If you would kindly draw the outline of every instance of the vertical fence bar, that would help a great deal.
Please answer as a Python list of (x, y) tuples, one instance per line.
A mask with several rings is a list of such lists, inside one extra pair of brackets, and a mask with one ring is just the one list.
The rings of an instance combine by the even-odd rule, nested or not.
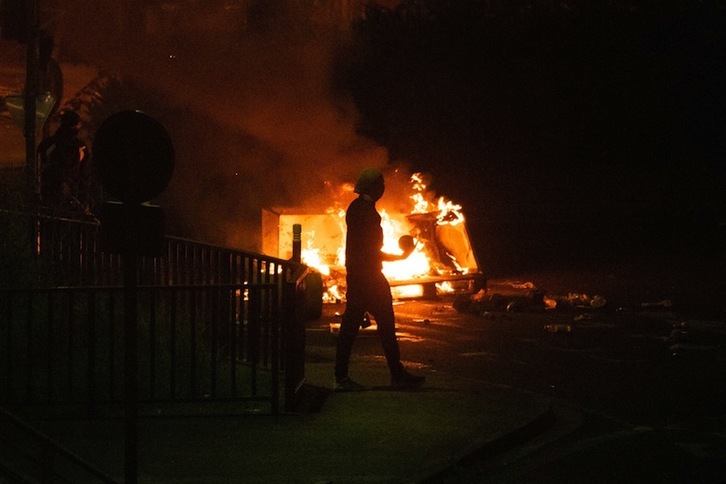
[(231, 316), (228, 318), (229, 338), (229, 354), (231, 377), (231, 396), (236, 399), (237, 396), (237, 329), (237, 319), (235, 316), (236, 308), (234, 304), (235, 298), (234, 296), (235, 292), (234, 286), (230, 284), (230, 289), (226, 290), (227, 298), (227, 313)]
[[(270, 337), (271, 350), (271, 413), (275, 415), (279, 413), (279, 396), (280, 392), (279, 377), (279, 356), (278, 351), (279, 347), (278, 334), (279, 304), (273, 304), (270, 313), (270, 326), (271, 338)], [(280, 286), (276, 285), (272, 295), (271, 299), (277, 300), (280, 294)]]
[[(216, 385), (217, 381), (218, 345), (218, 333), (219, 329), (218, 324), (219, 323), (218, 319), (219, 313), (217, 309), (217, 305), (213, 304), (210, 312), (206, 313), (211, 317), (210, 326), (210, 348), (211, 353), (210, 372), (210, 394), (213, 398), (217, 396), (217, 392)], [(218, 292), (214, 289), (205, 289), (204, 293), (211, 293), (208, 300), (215, 301), (218, 299), (214, 296)]]
[(169, 336), (170, 344), (170, 369), (169, 367), (170, 375), (170, 393), (172, 401), (176, 399), (176, 338), (177, 324), (176, 320), (177, 308), (176, 304), (177, 296), (177, 290), (173, 288), (169, 291), (170, 303), (170, 332)]
[(240, 256), (239, 264), (240, 272), (240, 282), (243, 286), (240, 292), (239, 299), (239, 315), (240, 335), (238, 347), (238, 351), (242, 360), (247, 361), (249, 357), (247, 350), (247, 344), (248, 336), (247, 327), (249, 319), (249, 300), (250, 276), (247, 256)]
[(97, 243), (98, 237), (97, 238), (98, 231), (96, 226), (93, 231), (89, 233), (88, 247), (89, 253), (89, 268), (87, 285), (94, 286), (100, 286), (97, 280), (99, 257), (101, 253)]
[(73, 312), (74, 292), (68, 292), (67, 305), (67, 329), (68, 333), (67, 348), (67, 382), (68, 398), (72, 401), (74, 396), (73, 387), (73, 376), (74, 354), (74, 329)]
[(257, 396), (257, 374), (259, 339), (259, 289), (256, 285), (249, 287), (248, 298), (248, 348), (247, 352), (250, 365), (250, 379), (252, 396)]
[(96, 411), (97, 388), (96, 375), (96, 321), (95, 323), (96, 294), (94, 290), (88, 290), (88, 307), (87, 322), (88, 326), (87, 343), (88, 347), (87, 364), (88, 405), (87, 409), (89, 415), (95, 415)]
[(5, 313), (8, 317), (4, 320), (6, 327), (6, 379), (6, 390), (5, 395), (8, 400), (12, 399), (13, 394), (12, 390), (13, 386), (13, 377), (14, 373), (13, 360), (13, 325), (14, 321), (13, 312), (13, 291), (7, 291), (6, 294), (7, 298), (6, 305), (6, 309)]
[(89, 263), (88, 258), (88, 239), (89, 237), (88, 232), (85, 227), (81, 226), (80, 228), (79, 239), (80, 248), (79, 252), (80, 258), (79, 265), (80, 263), (80, 272), (78, 285), (85, 286), (89, 285), (88, 280), (88, 267)]
[(47, 337), (46, 360), (46, 371), (47, 399), (50, 403), (53, 399), (54, 392), (53, 387), (54, 385), (52, 377), (53, 373), (54, 347), (55, 347), (54, 334), (54, 324), (53, 320), (54, 308), (54, 299), (52, 291), (47, 291)]
[(33, 340), (32, 334), (33, 330), (32, 320), (33, 322), (33, 292), (27, 292), (27, 299), (26, 332), (26, 401), (33, 401), (33, 388), (32, 384), (33, 378), (33, 363), (35, 360), (33, 357), (33, 348), (32, 344)]
[(282, 362), (285, 372), (285, 378), (284, 382), (285, 390), (285, 397), (284, 408), (288, 411), (292, 409), (294, 405), (294, 398), (295, 386), (294, 379), (290, 378), (289, 372), (292, 370), (292, 366), (290, 346), (290, 327), (295, 315), (295, 307), (292, 303), (296, 293), (296, 284), (293, 278), (295, 274), (291, 269), (288, 273), (286, 270), (286, 277), (284, 283), (284, 294), (282, 298), (281, 334), (282, 358)]
[(152, 291), (149, 291), (149, 371), (149, 398), (154, 401), (155, 397), (155, 382), (156, 378), (155, 374), (156, 360), (156, 342), (157, 338), (156, 331), (156, 293)]
[[(266, 316), (264, 320), (262, 350), (263, 348), (263, 366), (269, 366), (270, 362), (270, 345), (271, 319), (269, 316), (271, 312), (271, 306), (274, 300), (270, 290), (265, 292), (266, 297), (263, 301), (264, 306), (263, 314)], [(263, 276), (264, 278), (264, 284), (271, 284), (274, 279), (274, 271), (273, 273), (274, 263), (267, 261), (265, 261)]]
[(115, 400), (116, 392), (116, 373), (115, 369), (116, 355), (116, 306), (115, 302), (116, 300), (112, 292), (108, 291), (109, 317), (109, 393), (111, 400)]
[[(265, 316), (267, 314), (266, 310), (270, 295), (268, 290), (264, 289), (260, 291), (259, 307), (258, 328), (259, 336), (257, 340), (257, 345), (260, 350), (259, 358), (262, 363), (262, 366), (267, 366), (269, 353), (268, 348), (268, 327), (269, 322)], [(260, 261), (260, 267), (257, 268), (260, 276), (260, 285), (263, 286), (269, 282), (269, 276), (268, 272), (269, 266), (267, 261)]]
[(138, 302), (138, 279), (137, 260), (138, 256), (127, 240), (123, 258), (124, 282), (124, 385), (125, 389), (124, 424), (125, 434), (124, 457), (125, 481), (130, 484), (136, 484), (138, 475), (138, 424), (137, 420), (138, 408), (138, 316), (137, 312)]
[(197, 323), (197, 291), (191, 289), (190, 298), (190, 346), (190, 398), (195, 400), (197, 393), (197, 381), (196, 377), (197, 363)]
[(177, 250), (177, 243), (172, 240), (167, 240), (167, 256), (164, 262), (166, 265), (166, 281), (165, 285), (170, 286), (175, 285), (176, 281), (176, 271), (178, 267), (174, 264)]

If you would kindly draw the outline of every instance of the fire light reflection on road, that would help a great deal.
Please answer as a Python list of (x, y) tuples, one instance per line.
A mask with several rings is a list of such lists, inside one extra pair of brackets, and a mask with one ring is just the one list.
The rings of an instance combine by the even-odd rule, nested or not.
[(396, 332), (396, 335), (399, 341), (404, 341), (417, 343), (422, 342), (426, 339), (424, 338), (410, 333), (400, 332)]
[[(416, 342), (421, 342), (425, 340), (425, 338), (421, 336), (406, 332), (397, 331), (396, 335), (399, 341)], [(359, 337), (363, 337), (368, 336), (377, 337), (377, 326), (374, 324), (366, 328), (359, 330)], [(329, 331), (334, 334), (339, 332), (340, 328), (340, 323), (329, 323)]]

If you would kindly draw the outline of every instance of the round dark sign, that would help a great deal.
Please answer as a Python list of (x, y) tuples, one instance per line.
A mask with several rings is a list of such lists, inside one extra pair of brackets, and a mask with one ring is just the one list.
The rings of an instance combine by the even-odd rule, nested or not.
[(164, 127), (154, 119), (142, 112), (128, 110), (111, 115), (101, 125), (96, 133), (93, 145), (93, 160), (94, 170), (98, 175), (105, 191), (122, 202), (138, 204), (151, 200), (163, 192), (171, 178), (174, 166), (174, 150), (170, 137)]

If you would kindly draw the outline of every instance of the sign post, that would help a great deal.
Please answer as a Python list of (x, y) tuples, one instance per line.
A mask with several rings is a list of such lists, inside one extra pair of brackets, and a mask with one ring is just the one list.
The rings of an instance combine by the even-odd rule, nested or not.
[(125, 480), (126, 484), (136, 484), (138, 480), (138, 323), (137, 319), (138, 285), (137, 259), (140, 254), (156, 255), (163, 250), (163, 220), (160, 208), (143, 203), (157, 197), (166, 187), (170, 181), (174, 165), (174, 149), (168, 134), (161, 124), (147, 115), (138, 111), (124, 111), (111, 116), (104, 121), (97, 132), (93, 146), (94, 158), (94, 168), (99, 175), (104, 190), (120, 201), (105, 203), (101, 215), (101, 241), (105, 250), (121, 254), (124, 277), (125, 407)]
[(24, 131), (26, 150), (25, 175), (28, 196), (32, 197), (34, 205), (36, 200), (34, 186), (36, 178), (35, 174), (36, 160), (36, 124), (35, 117), (32, 113), (36, 112), (37, 79), (38, 75), (39, 63), (37, 48), (38, 26), (38, 0), (25, 1), (25, 23), (27, 37), (26, 42), (26, 68), (24, 110), (29, 115), (25, 116)]

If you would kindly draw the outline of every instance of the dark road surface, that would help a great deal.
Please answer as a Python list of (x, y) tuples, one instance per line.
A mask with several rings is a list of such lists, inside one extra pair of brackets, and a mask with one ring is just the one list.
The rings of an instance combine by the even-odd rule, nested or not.
[[(473, 462), (449, 482), (726, 482), (726, 321), (677, 317), (667, 301), (647, 301), (630, 307), (570, 305), (564, 309), (547, 310), (525, 306), (511, 312), (502, 307), (484, 311), (457, 311), (450, 297), (431, 301), (406, 301), (396, 303), (397, 325), (402, 354), (408, 366), (498, 384), (553, 397), (556, 404), (553, 426), (523, 447)], [(326, 305), (324, 317), (309, 330), (308, 347), (329, 347), (320, 356), (329, 357), (334, 336), (329, 325), (340, 321), (334, 313), (343, 310), (343, 305)], [(382, 358), (379, 340), (374, 332), (363, 332), (354, 346), (354, 357)]]

